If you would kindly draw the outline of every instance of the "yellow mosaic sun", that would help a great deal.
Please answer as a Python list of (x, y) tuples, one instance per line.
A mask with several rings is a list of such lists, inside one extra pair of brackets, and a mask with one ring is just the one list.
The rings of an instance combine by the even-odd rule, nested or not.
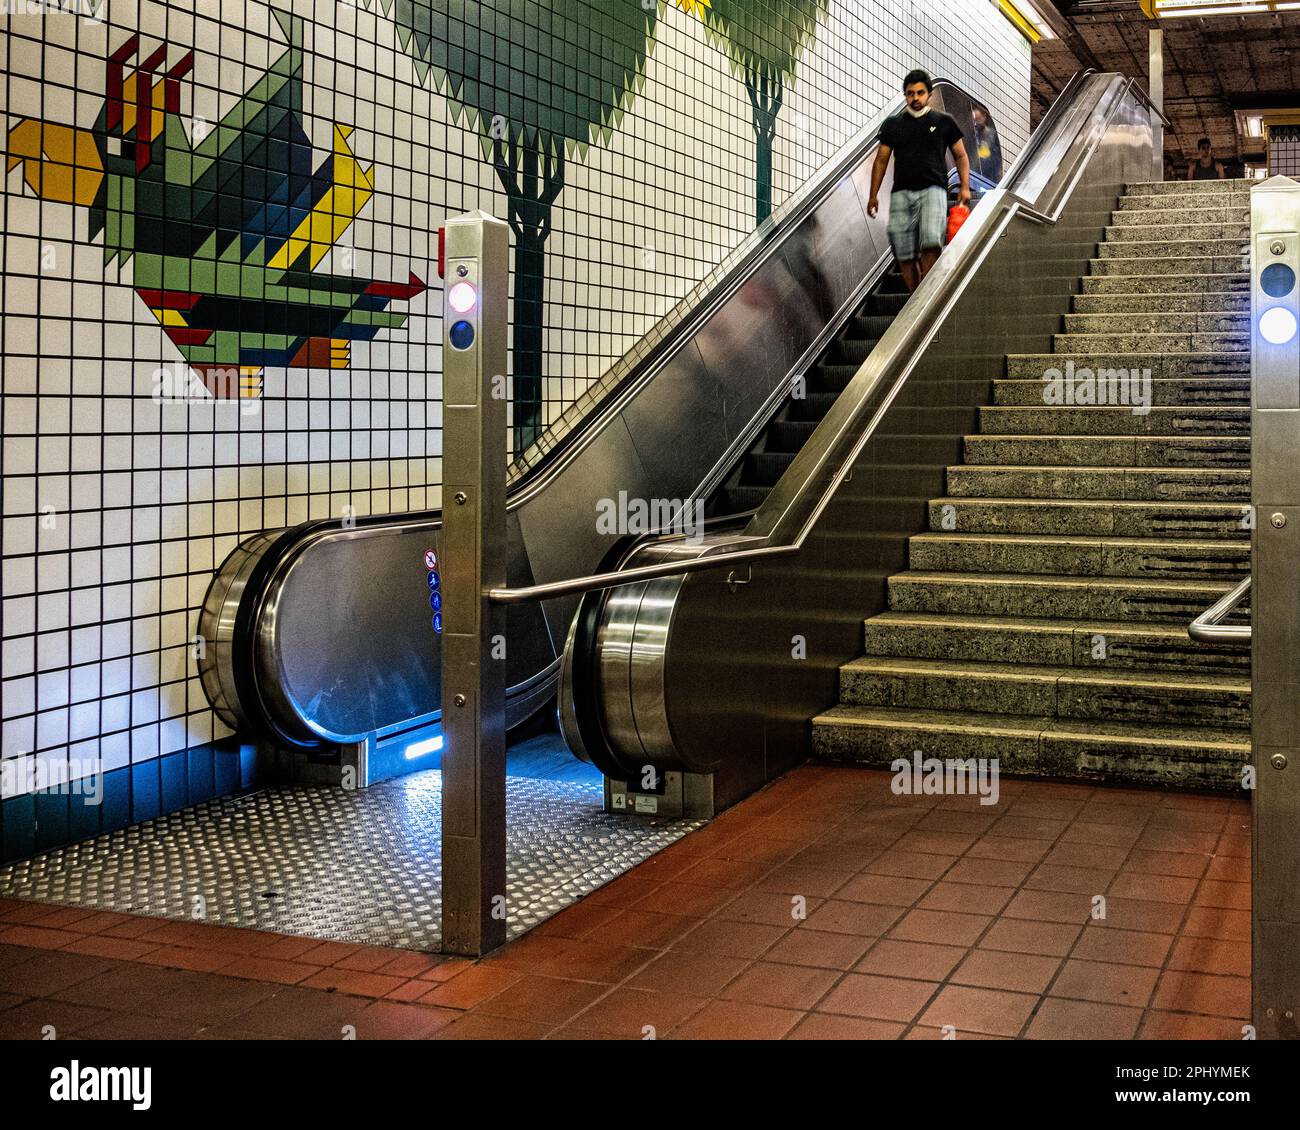
[(703, 19), (704, 11), (711, 7), (711, 0), (674, 0), (677, 6), (689, 15), (698, 12)]

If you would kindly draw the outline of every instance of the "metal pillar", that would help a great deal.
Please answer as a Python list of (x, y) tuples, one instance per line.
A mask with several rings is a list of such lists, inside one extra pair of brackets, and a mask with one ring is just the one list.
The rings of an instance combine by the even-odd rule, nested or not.
[(487, 592), (506, 583), (506, 366), (509, 241), (507, 225), (482, 212), (449, 220), (444, 229), (443, 440), (443, 541), (441, 553), (443, 774), (442, 811), (442, 931), (444, 952), (472, 956), (485, 954), (505, 941), (505, 699), (504, 612), (487, 598)]
[(1252, 624), (1253, 704), (1252, 741), (1255, 779), (1252, 856), (1253, 1023), (1259, 1038), (1299, 1038), (1296, 1016), (1300, 998), (1300, 435), (1300, 183), (1278, 176), (1252, 189), (1252, 498), (1254, 509)]
[(1164, 74), (1163, 29), (1156, 28), (1149, 31), (1149, 94), (1155, 110), (1151, 115), (1153, 134), (1153, 144), (1155, 167), (1155, 179), (1158, 183), (1164, 180), (1164, 126), (1160, 116), (1164, 109)]

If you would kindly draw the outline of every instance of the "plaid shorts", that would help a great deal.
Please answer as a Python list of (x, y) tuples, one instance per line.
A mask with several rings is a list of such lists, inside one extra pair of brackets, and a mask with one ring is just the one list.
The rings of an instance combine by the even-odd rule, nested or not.
[(947, 221), (947, 194), (944, 188), (933, 187), (920, 190), (895, 190), (891, 193), (888, 234), (896, 259), (902, 263), (919, 259), (922, 250), (938, 250), (943, 248)]

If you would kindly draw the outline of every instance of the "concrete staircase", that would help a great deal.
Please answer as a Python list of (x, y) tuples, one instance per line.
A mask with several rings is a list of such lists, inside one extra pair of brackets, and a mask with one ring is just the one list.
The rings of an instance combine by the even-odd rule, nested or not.
[[(1236, 786), (1249, 752), (1249, 649), (1194, 645), (1185, 634), (1188, 624), (1250, 571), (1248, 181), (1133, 184), (1123, 198), (1050, 355), (1012, 356), (959, 466), (949, 468), (947, 495), (930, 504), (930, 530), (910, 542), (910, 570), (889, 580), (887, 612), (866, 621), (866, 656), (841, 669), (841, 704), (814, 720), (814, 748), (823, 759), (881, 766), (919, 750), (928, 758), (998, 758), (1003, 771), (1061, 778), (1218, 788)], [(1106, 387), (1066, 403), (1043, 380), (1046, 370), (1067, 371), (1073, 361), (1076, 384), (1091, 369), (1150, 369), (1150, 410), (1142, 413), (1116, 394), (1143, 386)]]

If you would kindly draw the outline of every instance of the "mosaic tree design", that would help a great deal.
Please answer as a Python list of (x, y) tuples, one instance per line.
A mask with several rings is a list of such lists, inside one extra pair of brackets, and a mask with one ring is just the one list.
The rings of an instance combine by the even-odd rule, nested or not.
[(755, 184), (756, 222), (761, 224), (772, 212), (772, 154), (778, 116), (783, 104), (786, 84), (793, 84), (798, 62), (806, 46), (815, 38), (818, 18), (826, 13), (830, 0), (710, 0), (702, 15), (705, 25), (727, 54), (734, 68), (742, 75), (751, 103), (756, 141), (756, 163)]
[[(566, 159), (582, 158), (591, 142), (608, 143), (644, 79), (644, 68), (659, 14), (658, 0), (558, 0), (544, 5), (533, 0), (489, 0), (472, 4), (459, 0), (378, 0), (383, 11), (394, 20), (402, 47), (413, 57), (420, 82), (429, 81), (451, 104), (456, 122), (479, 132), (485, 160), (491, 160), (508, 199), (508, 219), (516, 238), (513, 352), (515, 451), (522, 451), (541, 432), (546, 243), (552, 231), (552, 210), (565, 184)], [(691, 11), (701, 0), (674, 0), (684, 10)]]
[(219, 123), (188, 136), (180, 111), (180, 83), (194, 65), (191, 51), (155, 80), (169, 53), (164, 43), (128, 74), (127, 65), (141, 49), (134, 35), (109, 55), (105, 104), (91, 130), (32, 119), (20, 120), (7, 135), (6, 169), (21, 167), (24, 181), (40, 198), (88, 207), (90, 239), (103, 235), (106, 264), (133, 262), (134, 289), (211, 394), (220, 400), (259, 396), (265, 366), (347, 368), (351, 343), (403, 325), (406, 315), (387, 311), (391, 302), (410, 300), (426, 286), (413, 272), (402, 284), (321, 272), (316, 269), (365, 206), (374, 190), (373, 168), (362, 168), (349, 147), (350, 126), (334, 125), (332, 153), (319, 163), (301, 123), (303, 92), (302, 19), (277, 11), (275, 16), (290, 46)]

